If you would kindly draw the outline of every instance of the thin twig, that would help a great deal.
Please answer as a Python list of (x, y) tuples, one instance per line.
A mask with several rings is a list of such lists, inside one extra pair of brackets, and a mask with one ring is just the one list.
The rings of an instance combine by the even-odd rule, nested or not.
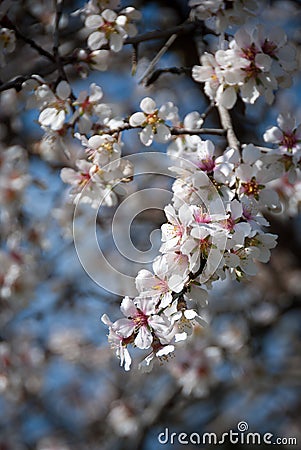
[(59, 36), (59, 26), (62, 15), (62, 10), (63, 0), (56, 0), (56, 7), (55, 22), (54, 37), (53, 52), (55, 60), (55, 61), (57, 65), (59, 76), (62, 79), (66, 79), (66, 75), (65, 73), (64, 66), (62, 63), (59, 52), (60, 41)]
[(187, 34), (193, 32), (196, 28), (200, 26), (200, 22), (184, 22), (186, 23), (164, 30), (158, 30), (152, 31), (132, 37), (125, 40), (124, 45), (132, 44), (130, 45), (137, 44), (150, 40), (161, 39), (168, 37), (174, 34), (178, 35)]
[(217, 106), (222, 126), (226, 133), (227, 139), (229, 146), (235, 149), (239, 150), (240, 148), (240, 143), (234, 131), (230, 114), (228, 110), (225, 107), (221, 106)]
[(149, 67), (147, 69), (144, 73), (139, 81), (139, 85), (143, 83), (147, 84), (148, 80), (151, 75), (153, 71), (155, 66), (160, 59), (166, 52), (176, 39), (179, 36), (176, 34), (172, 34), (150, 63)]
[[(200, 135), (205, 134), (224, 136), (226, 133), (225, 129), (205, 128), (201, 128), (191, 129), (185, 128), (169, 127), (171, 134), (176, 136), (181, 135)], [(108, 134), (118, 134), (123, 131), (133, 129), (138, 129), (143, 127), (140, 126), (134, 127), (129, 124), (130, 123), (125, 123), (125, 124), (115, 129), (104, 131)]]
[(45, 57), (54, 62), (55, 60), (54, 56), (31, 39), (24, 35), (23, 34), (11, 21), (6, 15), (0, 22), (3, 26), (12, 30), (15, 32), (16, 37), (22, 40), (29, 45), (39, 53), (40, 55)]
[(223, 128), (224, 129), (206, 128), (195, 128), (197, 129), (180, 128), (173, 127), (169, 129), (172, 135), (186, 135), (184, 134), (191, 135), (197, 135), (204, 134), (217, 135), (222, 136), (226, 134), (226, 130)]
[(158, 69), (153, 72), (150, 77), (149, 76), (147, 80), (145, 80), (145, 85), (146, 87), (152, 84), (163, 74), (167, 73), (179, 75), (182, 74), (191, 74), (191, 68), (187, 67), (172, 67), (170, 68)]

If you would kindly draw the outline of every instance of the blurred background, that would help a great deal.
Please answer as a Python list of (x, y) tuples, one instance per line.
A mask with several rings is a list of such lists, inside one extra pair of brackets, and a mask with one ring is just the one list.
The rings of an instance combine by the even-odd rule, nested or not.
[[(79, 262), (72, 239), (73, 204), (68, 203), (68, 190), (59, 177), (61, 168), (72, 165), (84, 152), (75, 140), (63, 137), (71, 155), (68, 160), (61, 148), (41, 140), (43, 134), (37, 122), (38, 110), (24, 110), (25, 99), (21, 89), (2, 89), (0, 85), (0, 429), (0, 450), (149, 450), (161, 448), (158, 437), (161, 432), (194, 433), (214, 432), (219, 435), (237, 427), (238, 422), (246, 421), (250, 431), (297, 439), (298, 445), (279, 445), (280, 448), (301, 448), (300, 409), (301, 252), (300, 225), (301, 177), (294, 186), (278, 185), (283, 204), (283, 213), (269, 216), (270, 232), (278, 234), (278, 244), (268, 265), (261, 265), (259, 273), (252, 281), (215, 283), (210, 296), (207, 314), (211, 321), (208, 329), (197, 328), (191, 339), (177, 350), (175, 357), (156, 365), (150, 374), (141, 373), (136, 366), (128, 374), (121, 368), (107, 341), (107, 329), (99, 320), (104, 312), (114, 320), (119, 317), (120, 298), (102, 289), (89, 278)], [(111, 56), (107, 72), (86, 72), (87, 78), (81, 78), (83, 67), (66, 66), (67, 75), (76, 94), (94, 82), (103, 87), (105, 103), (110, 103), (118, 115), (126, 117), (139, 109), (140, 99), (150, 95), (160, 104), (171, 100), (178, 106), (181, 117), (193, 110), (204, 112), (209, 104), (201, 89), (187, 74), (163, 74), (147, 87), (139, 83), (140, 78), (166, 40), (158, 39), (140, 44), (136, 75), (131, 75), (132, 47), (125, 46), (123, 52)], [(234, 127), (241, 142), (264, 145), (262, 134), (269, 127), (276, 124), (277, 113), (291, 111), (301, 123), (300, 93), (301, 83), (300, 73), (296, 73), (293, 87), (279, 92), (272, 107), (260, 101), (250, 107), (238, 102), (232, 112)], [(6, 17), (3, 1), (0, 5), (1, 27), (9, 20), (25, 35), (51, 52), (54, 11), (51, 2), (40, 0), (12, 1)], [(133, 5), (142, 12), (139, 33), (168, 28), (183, 23), (189, 15), (188, 1), (177, 0), (134, 0), (121, 5)], [(296, 46), (299, 61), (301, 39), (300, 28), (301, 14), (300, 1), (262, 1), (262, 20), (269, 26), (282, 26)], [(19, 75), (42, 73), (49, 80), (56, 79), (43, 58), (20, 38), (14, 52), (6, 56), (6, 65), (0, 69), (1, 84)], [(64, 1), (61, 28), (61, 52), (68, 56), (78, 48), (85, 48), (81, 17), (69, 14), (82, 6), (84, 2)], [(179, 36), (155, 68), (190, 67), (199, 62), (194, 36), (190, 33)], [(149, 235), (166, 220), (161, 210), (149, 210), (135, 217), (131, 231), (135, 246), (142, 251), (160, 244), (158, 240), (149, 241)], [(170, 187), (171, 179), (153, 176), (128, 183), (131, 192), (142, 187)], [(106, 241), (115, 209), (102, 208), (97, 220), (99, 239)], [(141, 144), (136, 132), (124, 133), (124, 155), (147, 151)], [(82, 211), (83, 242), (89, 252), (89, 236), (85, 232), (90, 216)], [(221, 128), (214, 109), (206, 119), (205, 126)], [(105, 250), (113, 259), (119, 256), (109, 239)], [(214, 141), (220, 151), (226, 146), (222, 137), (214, 137)], [(123, 270), (134, 277), (137, 270), (128, 263)], [(177, 441), (169, 442), (164, 447), (175, 449), (183, 446)], [(206, 448), (210, 446), (187, 444), (186, 448)], [(164, 153), (164, 147), (154, 143), (153, 149)], [(249, 445), (240, 443), (235, 448), (244, 450)], [(232, 445), (224, 443), (219, 446), (227, 450)], [(207, 39), (208, 49), (215, 41)]]

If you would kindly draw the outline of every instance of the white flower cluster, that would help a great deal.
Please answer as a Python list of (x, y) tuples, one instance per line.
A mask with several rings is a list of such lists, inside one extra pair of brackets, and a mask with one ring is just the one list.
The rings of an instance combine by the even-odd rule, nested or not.
[(258, 4), (256, 0), (214, 0), (190, 0), (188, 4), (192, 8), (191, 15), (192, 19), (205, 20), (208, 27), (213, 28), (216, 32), (220, 33), (229, 27), (242, 24), (250, 17), (254, 16), (258, 10)]
[(270, 150), (270, 154), (276, 155), (285, 167), (285, 173), (281, 176), (272, 182), (273, 189), (277, 191), (283, 208), (289, 215), (294, 216), (298, 214), (301, 200), (301, 174), (300, 170), (301, 156), (301, 124), (297, 125), (295, 118), (289, 113), (278, 115), (277, 125), (270, 128), (265, 132), (263, 137), (266, 142), (274, 145), (274, 148)]
[(121, 51), (124, 42), (126, 38), (135, 36), (137, 33), (137, 29), (134, 22), (141, 18), (141, 14), (133, 7), (129, 6), (117, 12), (115, 11), (119, 6), (120, 1), (89, 1), (83, 8), (75, 12), (80, 13), (85, 17), (85, 28), (88, 34), (89, 34), (87, 43), (90, 50), (94, 52), (97, 51), (105, 46), (109, 46), (110, 50), (117, 52)]
[(133, 127), (142, 127), (142, 131), (140, 133), (140, 141), (146, 146), (150, 146), (154, 140), (161, 143), (165, 143), (169, 141), (171, 137), (170, 131), (166, 121), (171, 121), (177, 118), (178, 109), (174, 106), (172, 102), (169, 102), (163, 105), (158, 109), (154, 100), (149, 97), (145, 97), (140, 103), (141, 112), (137, 112), (132, 115), (129, 120), (129, 124)]
[[(168, 153), (176, 164), (171, 169), (178, 174), (173, 186), (174, 197), (171, 204), (165, 207), (165, 212), (168, 222), (162, 225), (162, 236), (161, 255), (153, 262), (153, 272), (141, 269), (136, 278), (137, 297), (133, 299), (125, 298), (122, 303), (121, 310), (125, 317), (113, 323), (105, 314), (102, 321), (109, 326), (109, 340), (127, 371), (130, 367), (131, 359), (127, 346), (131, 344), (141, 349), (150, 350), (140, 366), (145, 369), (150, 369), (154, 357), (165, 358), (174, 351), (176, 343), (184, 340), (191, 334), (194, 323), (204, 324), (198, 309), (206, 304), (207, 292), (214, 281), (223, 279), (227, 276), (238, 280), (256, 275), (258, 268), (257, 262), (269, 262), (270, 250), (276, 246), (276, 236), (263, 230), (270, 225), (261, 213), (266, 209), (279, 210), (280, 201), (276, 191), (271, 188), (272, 183), (288, 173), (291, 168), (287, 161), (289, 157), (296, 170), (300, 158), (295, 156), (298, 151), (298, 129), (289, 115), (286, 122), (282, 115), (278, 120), (281, 130), (273, 128), (265, 132), (265, 139), (279, 142), (279, 149), (259, 148), (252, 144), (244, 145), (241, 156), (238, 150), (229, 148), (220, 156), (216, 156), (214, 144), (208, 140), (204, 141), (197, 135), (175, 137), (168, 147)], [(193, 111), (183, 121), (194, 125), (200, 121), (200, 116)], [(146, 109), (142, 100), (143, 114), (152, 114), (154, 109)]]
[(90, 161), (82, 159), (76, 161), (76, 170), (69, 168), (63, 168), (61, 172), (61, 177), (64, 182), (71, 184), (72, 188), (70, 194), (75, 204), (79, 201), (86, 203), (90, 203), (93, 208), (97, 208), (102, 204), (108, 206), (114, 206), (117, 202), (117, 197), (113, 187), (120, 182), (127, 182), (131, 180), (133, 175), (133, 167), (129, 160), (124, 159), (120, 159), (121, 151), (121, 147), (115, 138), (110, 135), (103, 134), (101, 135), (94, 135), (88, 139), (84, 136), (78, 136), (86, 148), (87, 155)]
[(292, 73), (296, 68), (295, 49), (287, 43), (287, 37), (282, 29), (274, 29), (269, 34), (261, 24), (256, 26), (243, 26), (236, 32), (227, 49), (218, 49), (215, 54), (205, 53), (201, 56), (201, 65), (193, 66), (192, 76), (196, 81), (205, 83), (205, 92), (209, 98), (215, 101), (217, 105), (221, 105), (228, 109), (232, 108), (236, 102), (238, 92), (244, 102), (253, 104), (262, 95), (269, 105), (274, 101), (274, 92), (280, 87), (290, 87), (292, 80)]

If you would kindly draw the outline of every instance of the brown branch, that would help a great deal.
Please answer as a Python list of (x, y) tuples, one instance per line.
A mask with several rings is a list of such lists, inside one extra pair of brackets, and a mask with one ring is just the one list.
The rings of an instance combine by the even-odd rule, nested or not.
[(148, 81), (151, 76), (155, 66), (162, 56), (166, 53), (169, 48), (174, 42), (178, 36), (177, 34), (172, 34), (168, 39), (161, 49), (158, 52), (150, 63), (147, 69), (139, 81), (139, 85), (140, 84), (144, 83), (146, 86)]
[(187, 67), (172, 67), (170, 68), (158, 69), (153, 72), (150, 77), (149, 76), (147, 80), (145, 80), (145, 86), (147, 87), (154, 83), (161, 75), (167, 73), (179, 75), (184, 74), (191, 74), (191, 68)]
[(132, 44), (137, 44), (143, 42), (152, 40), (159, 39), (167, 38), (174, 34), (180, 35), (192, 33), (196, 28), (200, 26), (200, 22), (184, 22), (183, 24), (164, 30), (158, 30), (152, 31), (129, 38), (126, 39), (124, 43), (125, 45)]
[[(224, 136), (226, 133), (225, 129), (205, 128), (201, 128), (191, 129), (185, 128), (169, 127), (170, 131), (172, 135), (176, 136), (185, 135), (200, 135), (205, 134)], [(140, 126), (134, 127), (129, 124), (130, 123), (125, 123), (125, 124), (115, 129), (104, 131), (108, 134), (112, 134), (119, 133), (126, 130), (144, 128)]]
[(206, 134), (222, 136), (226, 134), (226, 130), (223, 128), (224, 129), (206, 128), (200, 128), (194, 129), (180, 128), (172, 127), (174, 128), (170, 128), (171, 134), (174, 135), (186, 135), (184, 134), (191, 135), (199, 135)]
[(222, 126), (226, 133), (228, 144), (231, 147), (238, 150), (240, 149), (240, 143), (233, 129), (232, 121), (230, 115), (229, 110), (222, 106), (217, 106)]

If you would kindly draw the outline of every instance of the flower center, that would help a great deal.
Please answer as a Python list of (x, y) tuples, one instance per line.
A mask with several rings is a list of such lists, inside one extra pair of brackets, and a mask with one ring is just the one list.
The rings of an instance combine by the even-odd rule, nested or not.
[(296, 137), (294, 133), (283, 133), (283, 137), (280, 143), (280, 145), (284, 146), (287, 150), (290, 150), (296, 145), (297, 141)]
[(153, 125), (158, 122), (159, 122), (158, 111), (156, 111), (150, 114), (146, 115), (146, 121), (149, 125)]
[(209, 215), (200, 210), (201, 211), (196, 211), (194, 214), (194, 218), (197, 223), (203, 223), (208, 224), (206, 223), (211, 223), (211, 219)]
[(199, 169), (205, 172), (211, 172), (213, 171), (215, 167), (215, 163), (213, 159), (210, 157), (208, 157), (208, 158), (200, 160), (200, 161), (198, 164)]
[(254, 197), (258, 196), (260, 189), (260, 187), (257, 182), (254, 176), (249, 182), (242, 183), (243, 191), (247, 196), (254, 196)]
[(137, 314), (136, 315), (133, 319), (134, 323), (136, 324), (137, 328), (148, 325), (148, 316), (145, 315), (141, 310), (137, 310)]
[(273, 58), (275, 58), (276, 57), (275, 52), (276, 48), (277, 50), (277, 45), (267, 39), (264, 42), (263, 46), (262, 44), (262, 51), (266, 54)]
[(87, 173), (81, 172), (80, 175), (80, 179), (79, 186), (82, 187), (83, 187), (90, 181), (91, 177), (89, 173)]

